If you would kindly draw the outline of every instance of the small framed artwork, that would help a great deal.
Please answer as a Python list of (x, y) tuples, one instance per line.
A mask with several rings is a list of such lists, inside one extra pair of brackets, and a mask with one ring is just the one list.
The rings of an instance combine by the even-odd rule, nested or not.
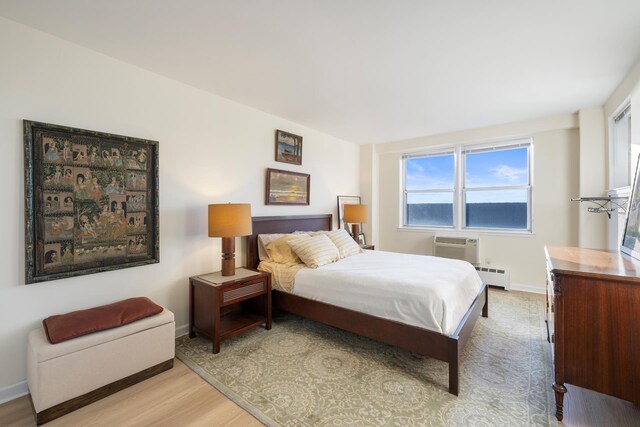
[(25, 177), (25, 280), (27, 284), (155, 263), (159, 262), (158, 175), (158, 142), (24, 120)]
[[(640, 259), (640, 185), (639, 180), (640, 174), (640, 170), (637, 165), (636, 169), (636, 173), (632, 190), (628, 204), (626, 223), (621, 246), (621, 251), (637, 259)], [(640, 157), (637, 164), (640, 165)]]
[(269, 168), (267, 169), (266, 184), (266, 190), (265, 205), (310, 205), (310, 175), (307, 174)]
[(276, 130), (275, 139), (276, 150), (275, 151), (275, 161), (298, 165), (302, 165), (302, 144), (303, 140), (302, 136), (295, 135), (281, 130)]
[(359, 245), (364, 246), (366, 245), (365, 233), (359, 233), (357, 236), (357, 241)]
[(339, 224), (339, 228), (347, 230), (351, 235), (351, 231), (346, 224), (343, 219), (344, 213), (344, 204), (360, 204), (361, 200), (360, 196), (337, 196), (338, 216)]

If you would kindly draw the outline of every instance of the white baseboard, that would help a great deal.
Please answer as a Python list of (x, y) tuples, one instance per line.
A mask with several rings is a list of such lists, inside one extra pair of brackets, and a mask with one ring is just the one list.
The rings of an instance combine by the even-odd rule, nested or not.
[(545, 288), (543, 287), (533, 286), (521, 284), (512, 283), (509, 290), (526, 292), (538, 294), (545, 294), (546, 292)]
[(5, 387), (0, 390), (0, 404), (13, 400), (17, 398), (25, 395), (29, 393), (27, 383), (25, 380), (16, 384)]
[(185, 325), (178, 326), (177, 325), (175, 334), (176, 338), (184, 335), (188, 334), (189, 330), (189, 325), (187, 324)]

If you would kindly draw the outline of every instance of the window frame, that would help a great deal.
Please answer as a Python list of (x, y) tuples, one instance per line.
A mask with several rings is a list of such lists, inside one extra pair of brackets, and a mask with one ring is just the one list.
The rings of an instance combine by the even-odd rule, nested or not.
[[(406, 153), (401, 156), (402, 170), (401, 183), (402, 199), (400, 229), (432, 231), (463, 232), (494, 234), (533, 235), (534, 167), (534, 144), (533, 137), (524, 137), (479, 144), (459, 144), (454, 146), (440, 147), (418, 152)], [(419, 192), (448, 192), (452, 190), (406, 190), (407, 159), (449, 154), (453, 152), (454, 162), (453, 215), (453, 226), (445, 226), (408, 224), (407, 217), (407, 194)], [(527, 190), (527, 229), (475, 227), (466, 226), (466, 201), (468, 191)], [(473, 152), (492, 151), (497, 151), (520, 147), (527, 147), (528, 184), (523, 185), (484, 187), (466, 187), (466, 155)]]
[[(609, 132), (609, 181), (608, 185), (609, 191), (623, 190), (631, 187), (635, 174), (636, 162), (632, 160), (632, 140), (630, 131), (629, 130), (626, 151), (626, 158), (623, 166), (617, 163), (618, 146), (620, 139), (618, 133), (619, 129), (617, 125), (618, 119), (625, 117), (631, 120), (632, 114), (630, 99), (626, 98), (619, 106), (608, 118)], [(627, 183), (622, 185), (617, 185), (616, 178), (616, 171), (623, 167), (627, 170)]]
[[(408, 154), (402, 155), (402, 168), (403, 172), (402, 179), (403, 202), (402, 211), (402, 227), (409, 227), (431, 228), (448, 230), (455, 229), (457, 224), (458, 188), (458, 153), (453, 146), (445, 149), (433, 150), (426, 152), (421, 152), (418, 154)], [(445, 156), (446, 155), (452, 155), (454, 168), (453, 177), (453, 188), (410, 190), (406, 190), (406, 172), (407, 164), (406, 160), (414, 158)], [(408, 193), (418, 194), (433, 193), (449, 193), (451, 192), (453, 196), (452, 201), (452, 218), (453, 222), (452, 226), (436, 225), (411, 225), (407, 224), (407, 199)]]

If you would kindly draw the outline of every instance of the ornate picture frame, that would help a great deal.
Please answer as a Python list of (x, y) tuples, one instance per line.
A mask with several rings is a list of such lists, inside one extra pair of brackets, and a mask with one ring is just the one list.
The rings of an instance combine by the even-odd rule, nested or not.
[(265, 196), (265, 205), (310, 205), (310, 175), (296, 172), (267, 168)]
[(304, 137), (280, 130), (276, 130), (275, 135), (275, 161), (298, 165), (302, 165), (302, 148), (303, 138)]
[(344, 213), (344, 204), (360, 204), (361, 200), (360, 196), (337, 196), (338, 215), (339, 229), (345, 229), (351, 235), (351, 231), (346, 224), (343, 219)]
[(150, 264), (159, 262), (158, 158), (158, 142), (154, 141), (32, 121), (24, 120), (25, 208), (25, 280), (27, 284)]

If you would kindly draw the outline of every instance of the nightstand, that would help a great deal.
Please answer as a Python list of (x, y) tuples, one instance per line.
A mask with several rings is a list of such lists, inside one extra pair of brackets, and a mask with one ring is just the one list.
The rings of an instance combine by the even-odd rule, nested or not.
[(375, 245), (374, 245), (368, 244), (370, 245), (361, 245), (359, 246), (363, 249), (370, 250), (375, 250)]
[(236, 268), (234, 276), (222, 276), (220, 272), (191, 277), (189, 281), (189, 298), (190, 314), (189, 337), (193, 338), (198, 334), (211, 339), (214, 355), (220, 351), (220, 341), (235, 336), (264, 323), (266, 330), (271, 330), (271, 277), (269, 273), (256, 271), (243, 268)]

